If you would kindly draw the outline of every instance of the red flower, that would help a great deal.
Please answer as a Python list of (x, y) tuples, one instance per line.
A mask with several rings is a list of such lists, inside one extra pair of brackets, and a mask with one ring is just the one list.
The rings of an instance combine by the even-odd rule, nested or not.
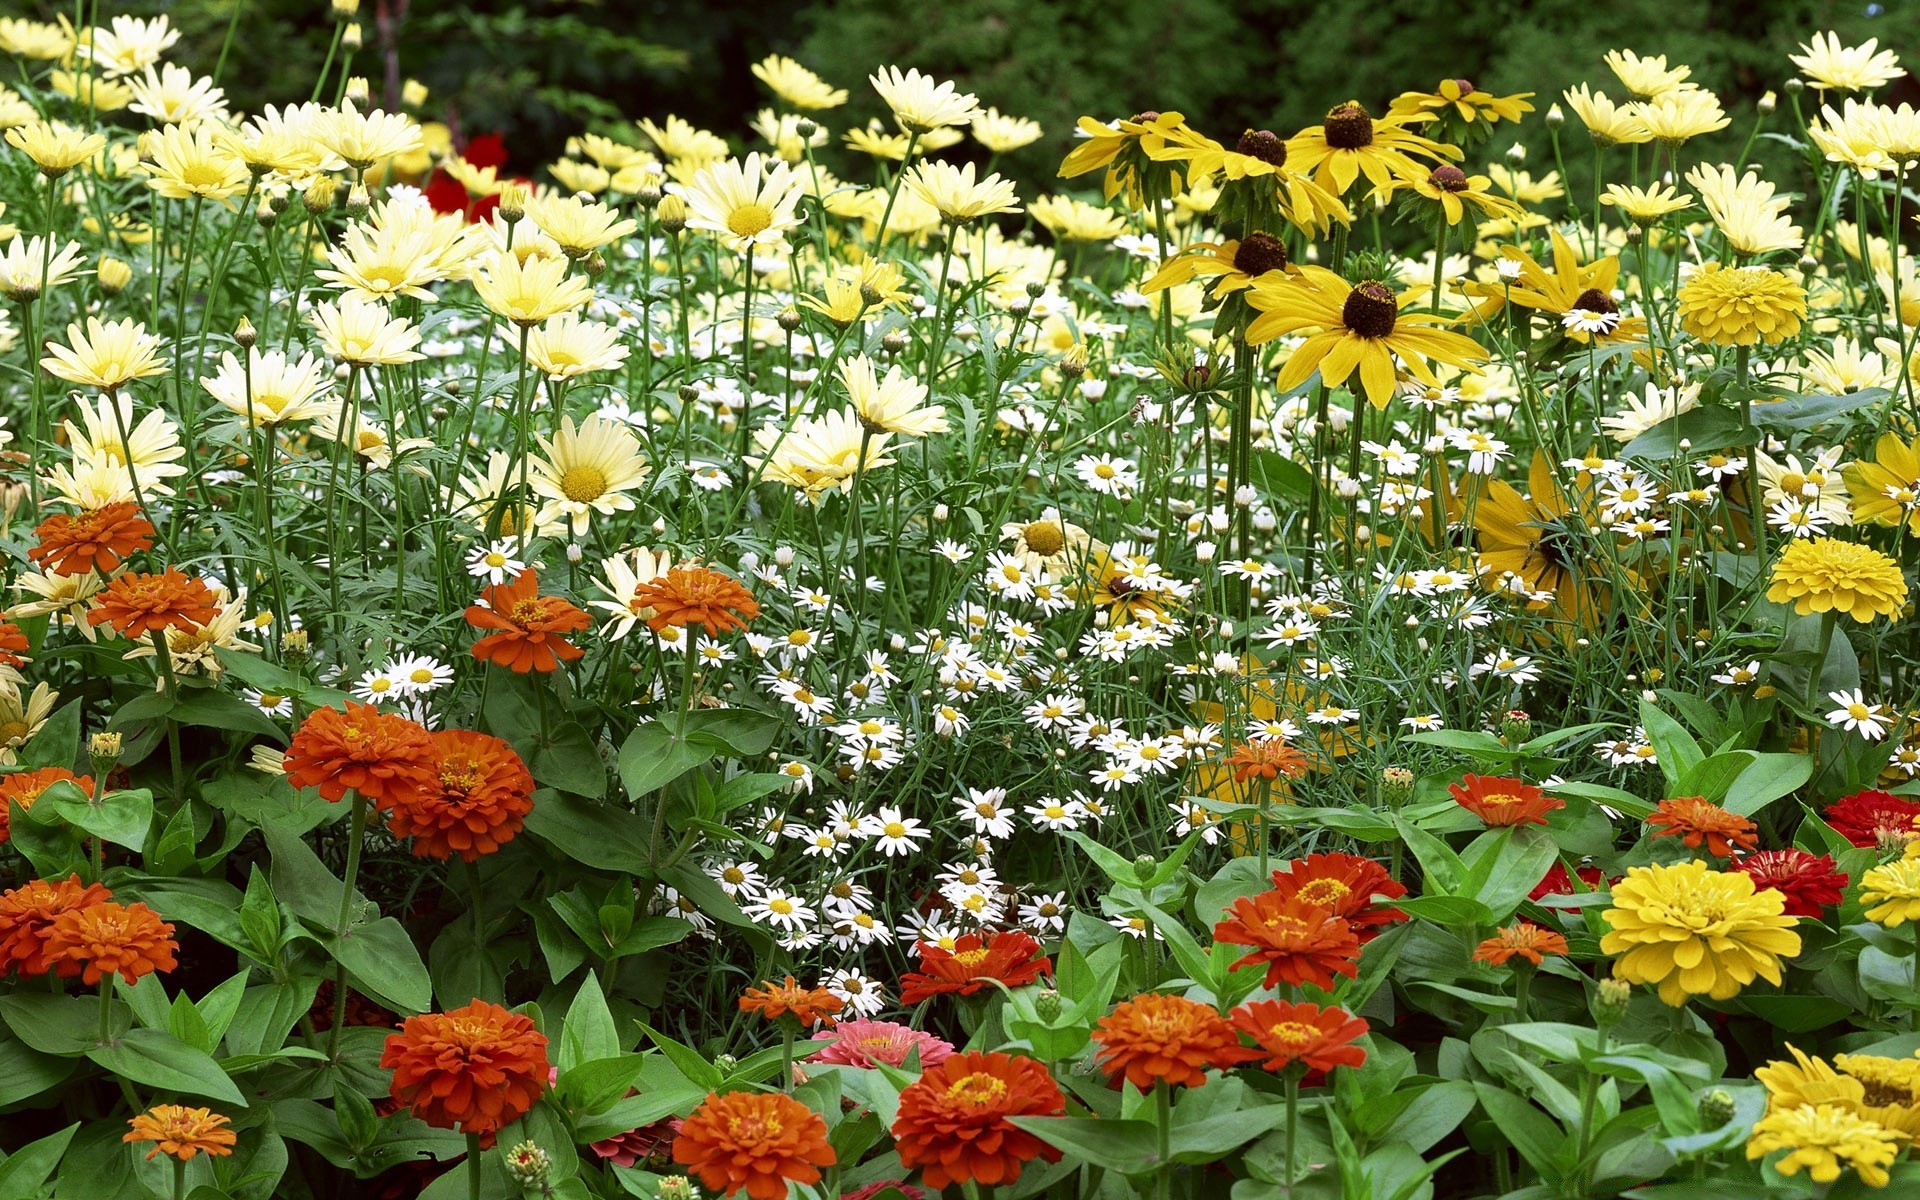
[(76, 873), (65, 880), (35, 880), (0, 894), (0, 975), (13, 968), (23, 977), (44, 975), (51, 971), (62, 977), (72, 977), (81, 973), (81, 963), (47, 951), (47, 940), (52, 927), (61, 915), (112, 899), (108, 889), (98, 884), (83, 884)]
[(1841, 903), (1848, 876), (1838, 871), (1835, 861), (1828, 855), (1815, 855), (1798, 847), (1778, 850), (1760, 851), (1744, 856), (1733, 864), (1732, 869), (1752, 876), (1756, 889), (1772, 889), (1782, 893), (1786, 900), (1784, 911), (1788, 916), (1820, 918), (1827, 907)]
[(1254, 1040), (1268, 1057), (1262, 1065), (1270, 1071), (1281, 1071), (1297, 1062), (1321, 1073), (1340, 1066), (1362, 1066), (1367, 1053), (1352, 1042), (1369, 1031), (1368, 1023), (1340, 1008), (1272, 1000), (1245, 1003), (1232, 1011), (1233, 1026)]
[[(1529, 893), (1529, 900), (1538, 901), (1549, 895), (1566, 895), (1577, 894), (1572, 876), (1563, 863), (1555, 862), (1542, 879)], [(1581, 891), (1598, 891), (1607, 884), (1604, 873), (1596, 867), (1585, 866), (1579, 868), (1577, 874), (1579, 879), (1585, 886)]]
[(382, 713), (373, 706), (349, 702), (346, 711), (322, 707), (310, 713), (293, 737), (284, 758), (287, 779), (296, 788), (316, 787), (328, 802), (340, 802), (349, 790), (356, 790), (382, 808), (412, 802), (438, 788), (438, 754), (426, 728), (396, 715)]
[(738, 1001), (741, 1012), (756, 1012), (769, 1022), (775, 1022), (790, 1014), (802, 1027), (809, 1028), (823, 1023), (829, 1027), (835, 1024), (836, 1016), (846, 1005), (842, 999), (823, 987), (808, 989), (800, 986), (793, 975), (787, 975), (782, 983), (763, 981), (760, 986), (747, 988)]
[(492, 1134), (529, 1112), (548, 1084), (551, 1068), (546, 1052), (547, 1040), (527, 1017), (478, 999), (456, 1010), (408, 1017), (399, 1033), (387, 1036), (379, 1066), (392, 1070), (391, 1095), (429, 1125), (447, 1130), (458, 1126), (463, 1133)]
[(564, 635), (590, 628), (591, 616), (559, 596), (540, 597), (538, 573), (530, 568), (517, 575), (511, 582), (491, 587), (482, 592), (481, 603), (466, 608), (465, 618), (472, 627), (497, 631), (476, 641), (470, 650), (476, 659), (507, 667), (518, 673), (557, 671), (560, 661), (572, 662), (584, 656), (584, 650), (571, 644)]
[(1517, 779), (1466, 774), (1460, 784), (1450, 785), (1449, 790), (1456, 802), (1476, 815), (1490, 828), (1547, 823), (1547, 813), (1566, 807), (1563, 801), (1546, 797), (1540, 789)]
[(1757, 843), (1758, 829), (1752, 821), (1706, 801), (1702, 796), (1663, 799), (1645, 823), (1655, 831), (1651, 837), (1681, 836), (1687, 849), (1697, 849), (1704, 843), (1712, 856), (1729, 858), (1738, 850), (1751, 850)]
[(91, 776), (79, 777), (62, 767), (48, 767), (39, 769), (14, 773), (0, 778), (0, 845), (10, 839), (10, 815), (9, 802), (18, 806), (23, 812), (30, 809), (46, 789), (59, 782), (73, 782), (85, 796), (93, 797), (95, 782)]
[(962, 935), (951, 951), (930, 943), (920, 943), (921, 972), (904, 974), (901, 980), (901, 1004), (909, 1006), (939, 994), (973, 995), (988, 986), (988, 980), (996, 980), (1010, 988), (1030, 984), (1042, 974), (1052, 975), (1051, 959), (1041, 954), (1041, 943), (1020, 930), (995, 932), (989, 941), (974, 933)]
[(1915, 836), (1914, 818), (1920, 815), (1920, 805), (1878, 789), (1867, 789), (1845, 797), (1825, 810), (1827, 823), (1855, 846), (1871, 848), (1887, 845), (1903, 845)]
[(1313, 854), (1292, 861), (1287, 869), (1272, 872), (1273, 888), (1283, 896), (1294, 897), (1324, 908), (1348, 922), (1363, 945), (1378, 935), (1381, 926), (1408, 920), (1406, 912), (1374, 903), (1376, 897), (1396, 899), (1406, 895), (1407, 887), (1392, 878), (1374, 859), (1338, 852)]
[(25, 654), (30, 648), (30, 643), (26, 635), (15, 623), (0, 620), (0, 666), (17, 667), (24, 666), (29, 661)]
[(1310, 984), (1322, 990), (1332, 990), (1335, 975), (1356, 977), (1360, 943), (1350, 924), (1327, 909), (1274, 890), (1239, 898), (1228, 911), (1228, 918), (1217, 923), (1212, 934), (1216, 941), (1256, 948), (1231, 966), (1265, 963), (1265, 986), (1271, 988), (1283, 981), (1296, 986)]
[(1017, 1181), (1024, 1163), (1038, 1156), (1055, 1163), (1061, 1152), (1009, 1122), (1009, 1116), (1052, 1116), (1064, 1113), (1064, 1097), (1044, 1064), (1030, 1058), (1002, 1053), (966, 1052), (925, 1070), (918, 1081), (902, 1090), (892, 1132), (902, 1165), (920, 1169), (925, 1183), (935, 1190), (972, 1180), (989, 1186)]

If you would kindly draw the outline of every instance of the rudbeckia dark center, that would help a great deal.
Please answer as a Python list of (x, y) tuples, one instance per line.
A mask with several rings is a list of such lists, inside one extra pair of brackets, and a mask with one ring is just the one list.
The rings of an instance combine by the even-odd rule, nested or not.
[(1442, 165), (1432, 170), (1429, 179), (1430, 184), (1440, 190), (1451, 193), (1465, 192), (1469, 186), (1468, 176), (1459, 168), (1449, 165)]
[(1574, 303), (1573, 308), (1596, 314), (1616, 314), (1621, 310), (1609, 294), (1599, 289), (1590, 288), (1581, 293)]
[(1150, 124), (1159, 119), (1161, 115), (1160, 112), (1153, 110), (1147, 110), (1133, 116), (1130, 120), (1134, 123), (1143, 124)]
[(1329, 111), (1324, 123), (1324, 134), (1327, 144), (1334, 149), (1355, 150), (1364, 148), (1372, 144), (1374, 139), (1374, 121), (1363, 106), (1355, 102), (1349, 102)]
[(1452, 81), (1462, 96), (1468, 95), (1476, 90), (1472, 80), (1465, 78), (1456, 78)]
[(1249, 130), (1242, 133), (1236, 147), (1238, 153), (1259, 159), (1274, 166), (1282, 166), (1286, 161), (1287, 153), (1284, 141), (1269, 130)]
[(1395, 329), (1398, 307), (1394, 292), (1381, 282), (1365, 281), (1354, 288), (1343, 304), (1342, 321), (1348, 330), (1360, 337), (1375, 340), (1389, 337)]
[(1256, 232), (1250, 234), (1241, 242), (1234, 255), (1233, 264), (1235, 269), (1250, 276), (1258, 276), (1268, 272), (1285, 268), (1290, 263), (1285, 244), (1267, 233)]

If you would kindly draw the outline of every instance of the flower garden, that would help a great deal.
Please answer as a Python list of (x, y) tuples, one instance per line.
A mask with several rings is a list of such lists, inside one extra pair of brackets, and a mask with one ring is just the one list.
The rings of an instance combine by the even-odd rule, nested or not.
[[(1726, 108), (1679, 63), (1620, 49), (1557, 95), (1494, 95), (1459, 77), (1331, 104), (1311, 129), (1202, 130), (1143, 95), (1051, 130), (906, 66), (833, 82), (780, 55), (754, 65), (766, 103), (750, 129), (709, 131), (662, 112), (574, 138), (556, 162), (508, 165), (496, 140), (453, 137), (419, 85), (356, 75), (357, 5), (337, 0), (325, 71), (256, 113), (229, 106), (218, 62), (182, 62), (168, 18), (0, 19), (0, 559), (0, 1200), (476, 1198), (1511, 1200), (1816, 1198), (1920, 1188), (1920, 391), (1920, 276), (1910, 255), (1920, 112), (1880, 98), (1907, 75), (1896, 53), (1812, 30), (1763, 100)], [(1030, 145), (1058, 146), (1055, 190), (1028, 193), (994, 168)], [(1553, 162), (1507, 150), (1518, 126), (1546, 129)], [(891, 121), (836, 120), (857, 85)], [(1730, 162), (1697, 147), (1729, 129), (1746, 147)]]

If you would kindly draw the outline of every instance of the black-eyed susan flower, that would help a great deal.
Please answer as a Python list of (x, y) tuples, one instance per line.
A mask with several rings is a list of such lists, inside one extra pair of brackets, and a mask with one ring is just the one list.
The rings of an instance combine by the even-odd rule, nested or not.
[(1081, 116), (1076, 127), (1083, 141), (1065, 156), (1058, 171), (1059, 178), (1074, 178), (1104, 168), (1103, 195), (1108, 201), (1123, 194), (1129, 206), (1136, 209), (1174, 194), (1178, 189), (1179, 170), (1163, 161), (1158, 154), (1186, 126), (1182, 113), (1150, 110), (1105, 124), (1089, 116)]
[(1920, 452), (1896, 433), (1886, 432), (1876, 441), (1873, 459), (1849, 463), (1841, 471), (1850, 496), (1852, 517), (1856, 522), (1898, 527), (1904, 525), (1914, 535), (1920, 536)]
[(1500, 282), (1466, 281), (1462, 289), (1483, 301), (1477, 308), (1483, 317), (1497, 310), (1505, 301), (1559, 318), (1568, 337), (1583, 344), (1592, 336), (1603, 342), (1644, 340), (1647, 330), (1646, 318), (1620, 316), (1605, 333), (1591, 334), (1580, 323), (1568, 324), (1564, 319), (1575, 310), (1589, 314), (1619, 314), (1618, 304), (1611, 295), (1618, 281), (1620, 260), (1612, 255), (1582, 265), (1578, 253), (1556, 229), (1550, 229), (1551, 270), (1518, 246), (1501, 246), (1500, 256), (1517, 269), (1511, 279)]
[(1396, 181), (1390, 192), (1413, 193), (1423, 198), (1438, 209), (1448, 226), (1457, 225), (1466, 218), (1469, 204), (1488, 217), (1519, 218), (1524, 210), (1514, 201), (1491, 191), (1492, 181), (1488, 175), (1469, 175), (1456, 165), (1442, 164), (1431, 169), (1424, 178)]
[(1286, 161), (1295, 171), (1307, 175), (1336, 196), (1343, 196), (1363, 173), (1376, 189), (1389, 189), (1395, 179), (1412, 180), (1423, 177), (1434, 163), (1460, 159), (1461, 150), (1420, 135), (1414, 127), (1432, 118), (1422, 112), (1390, 112), (1376, 119), (1357, 101), (1349, 101), (1330, 110), (1322, 124), (1305, 129), (1286, 142)]
[(1332, 189), (1311, 177), (1311, 165), (1294, 165), (1289, 155), (1289, 143), (1269, 130), (1245, 130), (1231, 148), (1184, 127), (1169, 137), (1162, 148), (1153, 152), (1155, 158), (1186, 163), (1188, 188), (1216, 182), (1220, 191), (1210, 210), (1223, 221), (1238, 221), (1252, 228), (1271, 226), (1279, 217), (1316, 236), (1334, 223), (1350, 223), (1353, 215)]
[(1140, 289), (1148, 295), (1201, 278), (1211, 279), (1209, 286), (1212, 295), (1219, 297), (1242, 291), (1272, 272), (1284, 271), (1291, 265), (1285, 243), (1270, 234), (1254, 232), (1241, 239), (1231, 239), (1218, 243), (1205, 242), (1193, 244), (1167, 261)]

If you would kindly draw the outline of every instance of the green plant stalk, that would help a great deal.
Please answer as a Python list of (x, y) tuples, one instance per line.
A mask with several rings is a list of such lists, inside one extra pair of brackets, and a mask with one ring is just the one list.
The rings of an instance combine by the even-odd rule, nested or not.
[[(335, 927), (336, 943), (344, 940), (351, 920), (354, 890), (361, 862), (367, 815), (367, 801), (358, 789), (349, 789), (351, 807), (349, 841), (340, 908)], [(337, 1058), (346, 1018), (347, 996), (347, 970), (343, 962), (339, 962), (336, 950), (335, 997), (333, 1025), (329, 1032), (329, 1046), (327, 1056), (331, 1061)]]
[[(1580, 1122), (1577, 1137), (1577, 1166), (1570, 1181), (1574, 1187), (1571, 1196), (1577, 1200), (1582, 1200), (1590, 1194), (1592, 1183), (1592, 1166), (1587, 1160), (1591, 1152), (1596, 1132), (1594, 1128), (1598, 1098), (1599, 1077), (1587, 1070), (1582, 1081)], [(1596, 1030), (1596, 1055), (1606, 1055), (1610, 1040), (1610, 1028), (1602, 1024)], [(1677, 1005), (1673, 1010), (1676, 1015), (1683, 1010)]]
[(112, 1044), (112, 1004), (115, 975), (108, 973), (102, 976), (99, 986), (99, 1044), (104, 1047)]
[(889, 184), (888, 195), (877, 232), (873, 254), (878, 259), (885, 247), (891, 213), (905, 174), (912, 162), (914, 152), (921, 135), (918, 131), (909, 131), (909, 140), (902, 158), (900, 170), (894, 174)]
[(1293, 1195), (1297, 1169), (1299, 1086), (1299, 1070), (1290, 1065), (1286, 1072), (1284, 1083), (1285, 1125), (1285, 1160), (1284, 1185), (1286, 1194), (1290, 1199)]
[[(172, 793), (177, 801), (184, 804), (188, 801), (185, 788), (183, 762), (180, 745), (178, 723), (170, 713), (163, 718), (171, 771)], [(154, 647), (160, 676), (169, 702), (178, 702), (178, 684), (171, 657), (166, 628), (157, 628), (150, 631), (150, 639)]]
[(187, 1163), (185, 1159), (174, 1158), (171, 1163), (172, 1189), (172, 1200), (185, 1200), (186, 1194), (186, 1173)]
[(481, 1162), (481, 1141), (480, 1134), (469, 1132), (465, 1134), (467, 1146), (466, 1161), (466, 1171), (469, 1200), (480, 1200), (482, 1179)]
[(1171, 1085), (1163, 1079), (1155, 1082), (1154, 1089), (1156, 1143), (1157, 1147), (1156, 1164), (1154, 1179), (1155, 1193), (1159, 1200), (1170, 1200), (1172, 1188), (1171, 1139)]

